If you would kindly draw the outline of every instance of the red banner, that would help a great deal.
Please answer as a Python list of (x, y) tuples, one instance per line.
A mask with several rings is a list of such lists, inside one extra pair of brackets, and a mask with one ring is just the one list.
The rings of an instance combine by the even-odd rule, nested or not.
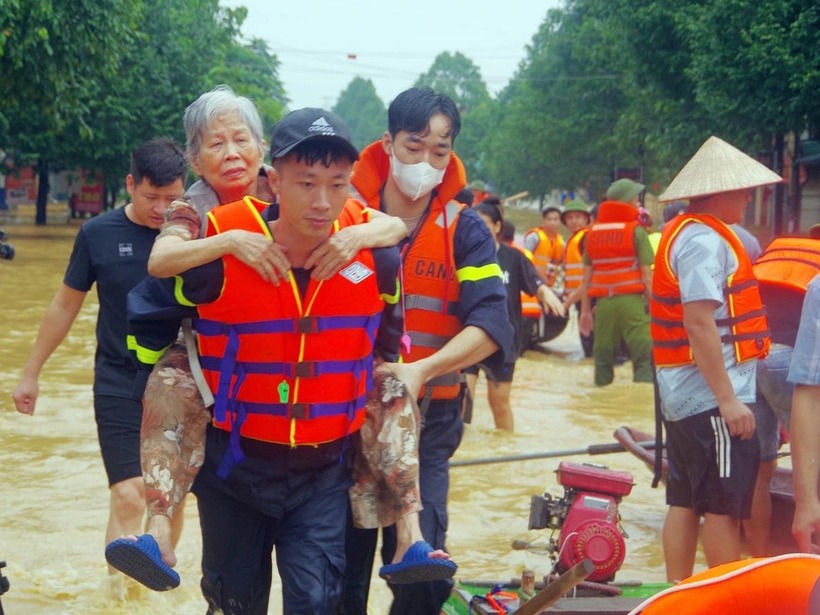
[(104, 195), (104, 186), (103, 177), (101, 173), (97, 171), (89, 171), (81, 170), (79, 183), (73, 186), (70, 198), (73, 198), (73, 208), (76, 213), (88, 213), (97, 214), (103, 211)]
[(20, 167), (16, 173), (11, 173), (6, 176), (6, 181), (7, 201), (8, 205), (27, 204), (32, 204), (36, 202), (37, 192), (37, 177), (34, 167)]

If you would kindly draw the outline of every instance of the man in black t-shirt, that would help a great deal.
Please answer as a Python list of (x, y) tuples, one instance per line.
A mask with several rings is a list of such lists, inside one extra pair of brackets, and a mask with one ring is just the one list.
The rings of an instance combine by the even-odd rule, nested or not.
[(39, 391), (38, 380), (44, 364), (68, 333), (91, 287), (96, 283), (99, 307), (96, 329), (97, 346), (95, 355), (94, 402), (99, 442), (111, 492), (110, 511), (106, 532), (106, 543), (122, 535), (140, 532), (145, 508), (139, 444), (142, 409), (141, 401), (145, 383), (127, 347), (126, 298), (129, 291), (147, 276), (147, 260), (168, 205), (183, 194), (187, 168), (183, 152), (172, 140), (153, 139), (136, 148), (132, 154), (130, 174), (126, 176), (126, 188), (132, 200), (128, 205), (90, 220), (83, 225), (78, 233), (63, 281), (47, 310), (13, 398), (18, 412), (33, 415)]
[[(502, 272), (502, 278), (506, 293), (509, 318), (513, 326), (515, 354), (498, 369), (483, 364), (488, 381), (488, 400), (493, 416), (496, 428), (514, 431), (514, 419), (510, 402), (510, 395), (516, 360), (523, 350), (524, 342), (524, 328), (521, 299), (522, 292), (535, 296), (545, 312), (564, 317), (564, 311), (558, 296), (541, 279), (535, 267), (521, 250), (500, 242), (498, 238), (502, 230), (504, 222), (500, 207), (485, 200), (472, 208), (486, 225), (495, 242), (497, 261)], [(470, 413), (475, 392), (478, 370), (478, 366), (472, 366), (464, 369), (469, 394), (465, 409), (465, 414)]]

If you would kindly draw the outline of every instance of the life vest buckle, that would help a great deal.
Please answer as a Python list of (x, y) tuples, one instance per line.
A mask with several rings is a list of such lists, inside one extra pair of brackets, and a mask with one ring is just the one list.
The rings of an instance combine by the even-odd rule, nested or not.
[(294, 376), (300, 378), (317, 377), (317, 367), (315, 362), (307, 361), (297, 362), (294, 367)]
[(319, 329), (318, 328), (318, 320), (315, 318), (310, 316), (300, 317), (297, 321), (297, 331), (300, 333), (317, 333)]
[(296, 419), (310, 419), (310, 405), (305, 403), (297, 403), (295, 404), (290, 404), (288, 407), (288, 412), (289, 418)]

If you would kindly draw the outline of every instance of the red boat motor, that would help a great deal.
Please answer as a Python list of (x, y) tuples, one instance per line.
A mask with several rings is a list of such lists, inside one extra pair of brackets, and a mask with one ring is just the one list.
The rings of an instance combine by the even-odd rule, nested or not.
[(532, 496), (530, 514), (529, 529), (551, 529), (560, 531), (557, 543), (551, 538), (548, 546), (553, 558), (558, 560), (556, 568), (559, 573), (564, 572), (585, 558), (590, 558), (595, 568), (586, 580), (601, 582), (611, 581), (625, 559), (625, 533), (621, 527), (618, 505), (622, 497), (630, 493), (634, 483), (630, 472), (613, 471), (602, 465), (561, 462), (557, 470), (558, 481), (564, 488), (564, 498), (555, 498), (548, 493), (541, 496)]

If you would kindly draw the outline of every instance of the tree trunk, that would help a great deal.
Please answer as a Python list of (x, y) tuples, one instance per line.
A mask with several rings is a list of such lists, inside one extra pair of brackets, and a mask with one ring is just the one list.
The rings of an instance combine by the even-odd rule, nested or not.
[[(775, 236), (784, 234), (787, 230), (785, 227), (787, 221), (785, 213), (784, 185), (782, 182), (774, 185), (774, 232)], [(773, 170), (780, 175), (783, 176), (784, 156), (784, 135), (778, 132), (775, 136), (773, 156)]]
[(49, 164), (47, 160), (39, 158), (37, 163), (38, 181), (38, 188), (36, 206), (36, 210), (35, 225), (45, 225), (47, 222), (47, 208), (48, 196), (50, 189), (48, 176), (49, 172)]
[(117, 198), (119, 190), (119, 186), (115, 185), (107, 191), (107, 195), (106, 209), (111, 210), (115, 208)]
[(802, 185), (800, 181), (800, 165), (795, 161), (802, 157), (802, 142), (799, 135), (795, 135), (795, 142), (794, 153), (791, 160), (791, 168), (789, 194), (790, 194), (789, 209), (792, 216), (795, 221), (795, 226), (793, 227), (797, 232), (800, 228), (802, 207)]

